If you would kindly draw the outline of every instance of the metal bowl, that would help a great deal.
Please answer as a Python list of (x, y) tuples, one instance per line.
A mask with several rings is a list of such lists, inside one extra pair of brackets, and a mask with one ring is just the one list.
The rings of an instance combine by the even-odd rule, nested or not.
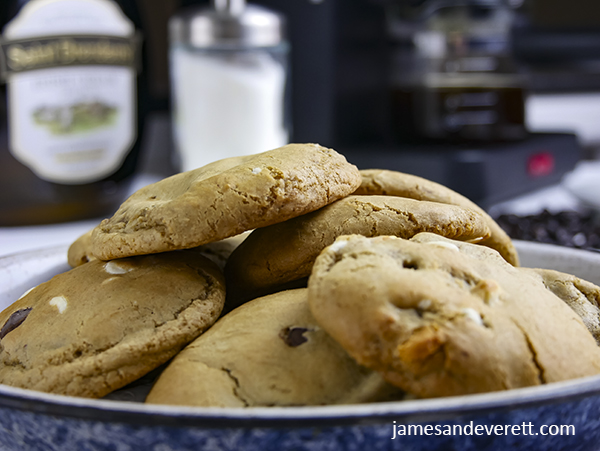
[[(187, 450), (320, 450), (446, 450), (545, 450), (597, 450), (600, 442), (600, 375), (575, 380), (501, 392), (437, 399), (341, 406), (266, 408), (199, 408), (147, 405), (137, 402), (87, 399), (48, 394), (0, 385), (0, 450), (143, 450), (164, 451)], [(5, 308), (29, 288), (67, 269), (65, 246), (0, 258), (0, 309)], [(571, 273), (600, 285), (600, 254), (536, 243), (516, 242), (523, 266), (548, 268)]]

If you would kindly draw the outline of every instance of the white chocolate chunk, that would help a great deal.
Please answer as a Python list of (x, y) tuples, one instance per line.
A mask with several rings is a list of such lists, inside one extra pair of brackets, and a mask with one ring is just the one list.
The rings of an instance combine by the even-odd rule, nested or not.
[(460, 251), (459, 247), (452, 243), (445, 242), (441, 241), (433, 241), (426, 244), (429, 244), (438, 246), (457, 251)]
[(130, 271), (131, 271), (132, 268), (128, 268), (121, 265), (118, 262), (114, 261), (110, 261), (105, 264), (105, 270), (107, 273), (115, 275), (124, 274)]
[(329, 246), (329, 249), (333, 252), (337, 252), (346, 246), (348, 242), (346, 241), (348, 240), (336, 240), (334, 243)]
[(28, 294), (36, 288), (36, 286), (33, 287), (29, 289), (21, 295), (18, 299), (19, 300), (26, 296)]
[(483, 320), (479, 313), (475, 310), (472, 308), (465, 308), (461, 310), (465, 315), (467, 317), (478, 324), (479, 325), (483, 326), (484, 325)]
[(257, 167), (253, 169), (252, 172), (254, 174), (259, 174), (262, 170), (261, 168)]
[(67, 299), (63, 296), (59, 296), (52, 298), (49, 302), (50, 305), (55, 306), (60, 314), (64, 313), (64, 312), (67, 308), (68, 304)]
[(432, 305), (432, 301), (429, 299), (424, 299), (420, 301), (419, 302), (417, 306), (419, 310), (427, 310)]

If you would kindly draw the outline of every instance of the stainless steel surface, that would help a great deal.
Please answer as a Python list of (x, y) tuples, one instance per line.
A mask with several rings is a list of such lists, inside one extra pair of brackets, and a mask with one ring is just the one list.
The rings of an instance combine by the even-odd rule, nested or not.
[(169, 25), (170, 43), (188, 45), (195, 48), (228, 47), (264, 47), (277, 46), (283, 41), (285, 34), (285, 22), (283, 16), (263, 7), (247, 4), (243, 1), (237, 0), (214, 0), (212, 7), (199, 7), (184, 9), (172, 17)]

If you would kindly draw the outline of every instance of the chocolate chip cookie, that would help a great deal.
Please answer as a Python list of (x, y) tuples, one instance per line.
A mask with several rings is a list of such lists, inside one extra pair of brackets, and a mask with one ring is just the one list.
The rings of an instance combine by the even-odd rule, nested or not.
[(88, 262), (96, 259), (93, 255), (91, 249), (91, 242), (92, 230), (90, 230), (77, 238), (69, 247), (67, 253), (67, 261), (70, 266), (74, 268)]
[(307, 277), (310, 273), (314, 261), (323, 248), (333, 243), (336, 237), (345, 234), (360, 234), (366, 236), (391, 235), (408, 238), (420, 232), (426, 231), (461, 240), (482, 240), (490, 235), (484, 216), (473, 210), (459, 206), (391, 196), (359, 196), (351, 195), (314, 212), (284, 222), (253, 231), (247, 238), (231, 255), (226, 266), (226, 275), (228, 282), (228, 303), (236, 305), (259, 295), (263, 295)]
[(396, 171), (373, 169), (371, 170), (361, 170), (362, 184), (354, 194), (387, 195), (398, 196), (421, 200), (431, 201), (461, 206), (478, 212), (484, 217), (490, 231), (490, 236), (479, 243), (497, 250), (511, 264), (518, 266), (519, 261), (517, 252), (508, 234), (479, 206), (467, 198), (445, 186), (420, 177)]
[[(249, 232), (244, 233), (217, 241), (211, 242), (188, 250), (197, 252), (208, 259), (212, 261), (222, 270), (224, 270), (227, 259), (239, 244), (248, 236)], [(75, 240), (68, 248), (67, 257), (68, 264), (72, 267), (76, 267), (88, 262), (96, 259), (92, 253), (91, 246), (91, 239), (92, 229)]]
[(387, 381), (418, 397), (424, 398), (468, 394), (530, 386), (600, 374), (600, 349), (579, 316), (535, 277), (509, 264), (495, 251), (486, 247), (448, 239), (424, 232), (408, 240), (388, 236), (371, 238), (359, 236), (340, 237), (317, 258), (308, 283), (310, 309), (318, 323), (361, 364), (380, 372)]
[(573, 275), (553, 270), (533, 268), (523, 268), (523, 270), (528, 272), (534, 277), (539, 277), (540, 281), (551, 291), (573, 309), (581, 318), (581, 319), (600, 345), (600, 287), (592, 283), (577, 277)]
[(28, 292), (0, 314), (0, 383), (25, 388), (60, 394), (87, 397), (101, 397), (133, 381), (164, 363), (216, 321), (224, 304), (224, 282), (222, 274), (214, 264), (194, 252), (178, 251), (156, 255), (126, 258), (107, 262), (94, 260), (58, 275)]
[(248, 230), (284, 221), (317, 209), (353, 192), (361, 184), (361, 177), (356, 167), (348, 163), (344, 157), (333, 150), (314, 144), (292, 144), (259, 154), (222, 160), (188, 172), (180, 173), (140, 189), (124, 202), (112, 218), (103, 220), (92, 232), (92, 254), (99, 259), (107, 260), (134, 255), (147, 254), (194, 247), (236, 235)]
[(333, 340), (320, 327), (309, 312), (305, 288), (281, 292), (254, 300), (223, 316), (213, 327), (178, 354), (160, 376), (146, 399), (147, 403), (201, 406), (234, 407), (269, 406), (295, 406), (352, 403), (401, 399), (404, 392), (383, 381), (380, 375), (359, 365)]

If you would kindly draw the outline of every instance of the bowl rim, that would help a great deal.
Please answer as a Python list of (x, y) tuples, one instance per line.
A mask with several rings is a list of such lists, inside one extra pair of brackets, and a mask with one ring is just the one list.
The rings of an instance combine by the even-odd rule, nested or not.
[(471, 416), (534, 408), (552, 404), (577, 402), (589, 397), (600, 395), (600, 374), (572, 380), (551, 383), (546, 385), (477, 394), (431, 399), (396, 401), (347, 405), (233, 408), (177, 406), (110, 400), (81, 398), (33, 391), (0, 384), (0, 407), (38, 414), (57, 416), (75, 419), (159, 426), (197, 427), (206, 428), (275, 427), (279, 428), (292, 427), (334, 426), (354, 424), (378, 424), (384, 422), (426, 422), (447, 421), (457, 417)]

